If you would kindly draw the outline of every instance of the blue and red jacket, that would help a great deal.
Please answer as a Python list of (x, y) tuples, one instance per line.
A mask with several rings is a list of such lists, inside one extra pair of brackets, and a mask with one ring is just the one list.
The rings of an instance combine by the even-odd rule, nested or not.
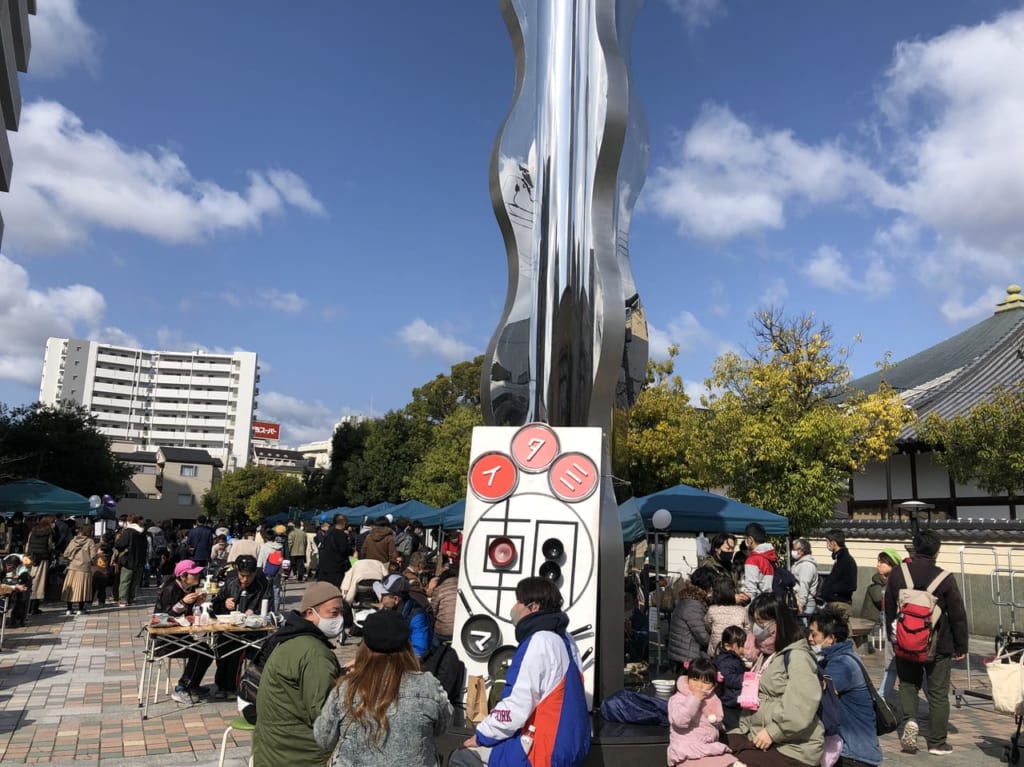
[[(515, 628), (519, 645), (508, 671), (503, 696), (476, 729), (477, 743), (492, 748), (488, 764), (492, 767), (576, 767), (585, 761), (591, 742), (591, 725), (577, 647), (566, 631), (569, 619), (564, 612), (540, 612), (525, 616)], [(535, 726), (534, 743), (528, 755), (519, 738), (531, 725)]]

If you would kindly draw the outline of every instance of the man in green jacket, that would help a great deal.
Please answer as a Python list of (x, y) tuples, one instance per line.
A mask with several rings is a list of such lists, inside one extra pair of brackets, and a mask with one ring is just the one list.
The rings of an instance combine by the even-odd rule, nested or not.
[(298, 610), (288, 613), (285, 624), (270, 641), (275, 641), (274, 648), (263, 667), (256, 702), (258, 724), (254, 732), (253, 767), (279, 767), (283, 764), (325, 765), (332, 753), (321, 750), (313, 738), (313, 725), (341, 670), (330, 641), (340, 634), (343, 622), (342, 611), (343, 600), (341, 591), (331, 583), (319, 582), (308, 585)]

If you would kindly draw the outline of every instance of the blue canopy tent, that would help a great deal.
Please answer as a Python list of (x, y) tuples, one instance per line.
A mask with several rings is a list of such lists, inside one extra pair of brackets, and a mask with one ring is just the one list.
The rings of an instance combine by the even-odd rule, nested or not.
[(637, 499), (631, 497), (618, 506), (624, 544), (630, 545), (646, 538), (648, 531), (645, 526), (640, 511)]
[(353, 512), (366, 507), (359, 507), (355, 508), (349, 507), (338, 507), (317, 513), (314, 518), (318, 523), (331, 522), (336, 514), (344, 514), (351, 519), (354, 519)]
[(441, 525), (445, 530), (456, 529), (461, 529), (464, 523), (466, 502), (465, 498), (463, 498), (439, 510), (436, 520), (433, 525)]
[[(416, 500), (411, 500), (393, 507), (388, 510), (396, 519), (403, 517), (415, 522), (419, 522), (426, 527), (430, 526), (423, 520), (431, 520), (437, 518), (440, 510), (434, 507)], [(434, 525), (439, 524), (435, 521)]]
[(17, 481), (0, 486), (0, 513), (10, 514), (21, 511), (24, 515), (59, 515), (88, 516), (96, 513), (91, 508), (87, 498), (79, 494), (40, 480), (33, 479)]
[(651, 519), (657, 510), (665, 509), (672, 513), (672, 521), (666, 532), (687, 533), (707, 533), (728, 532), (741, 535), (747, 524), (754, 522), (761, 523), (768, 535), (785, 536), (789, 534), (789, 522), (786, 517), (762, 510), (725, 497), (704, 491), (684, 484), (637, 499), (639, 510), (647, 529), (653, 529)]

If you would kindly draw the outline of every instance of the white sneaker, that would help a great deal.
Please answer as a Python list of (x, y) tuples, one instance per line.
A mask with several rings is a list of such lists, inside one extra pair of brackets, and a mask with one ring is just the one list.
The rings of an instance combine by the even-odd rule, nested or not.
[(175, 689), (170, 696), (173, 700), (181, 704), (190, 705), (194, 704), (194, 700), (190, 693), (186, 690), (181, 690)]
[(65, 612), (65, 616), (67, 617), (71, 617), (75, 615), (74, 611), (68, 610)]
[(948, 743), (940, 746), (929, 747), (929, 754), (936, 755), (948, 755), (953, 753), (954, 749)]
[(903, 752), (912, 754), (918, 752), (917, 739), (919, 732), (919, 727), (916, 720), (912, 719), (908, 721), (900, 738), (901, 747)]

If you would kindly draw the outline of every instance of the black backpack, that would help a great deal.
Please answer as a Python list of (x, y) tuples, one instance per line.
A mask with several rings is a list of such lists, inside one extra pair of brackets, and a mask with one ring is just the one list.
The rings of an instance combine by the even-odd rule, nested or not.
[(460, 707), (464, 704), (462, 694), (467, 669), (454, 649), (448, 643), (438, 643), (433, 646), (420, 661), (422, 671), (428, 671), (438, 679), (454, 707)]
[(774, 570), (772, 585), (772, 593), (775, 598), (785, 604), (789, 609), (795, 613), (798, 611), (798, 604), (795, 591), (797, 584), (795, 577), (790, 570), (780, 564), (776, 564)]

